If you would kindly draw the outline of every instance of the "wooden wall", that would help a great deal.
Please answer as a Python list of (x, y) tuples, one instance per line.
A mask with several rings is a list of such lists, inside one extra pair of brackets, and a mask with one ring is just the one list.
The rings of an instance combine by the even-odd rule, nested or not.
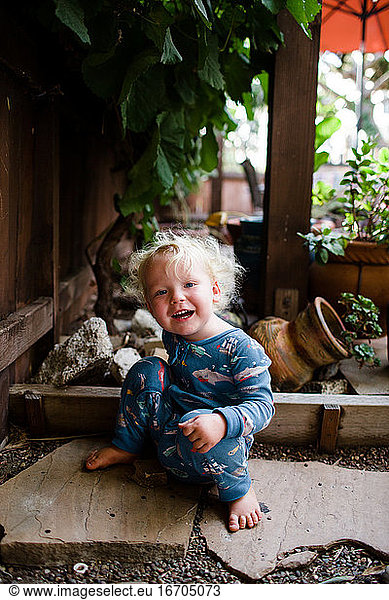
[[(8, 392), (10, 383), (27, 381), (52, 345), (59, 337), (61, 327), (73, 317), (78, 298), (80, 306), (90, 290), (87, 283), (94, 279), (85, 259), (85, 247), (114, 221), (113, 194), (123, 190), (124, 174), (115, 171), (114, 141), (102, 132), (103, 114), (98, 102), (94, 101), (80, 82), (74, 82), (63, 69), (64, 60), (55, 47), (48, 53), (51, 41), (32, 37), (31, 32), (11, 14), (0, 8), (0, 445), (7, 433)], [(67, 284), (76, 275), (84, 285), (69, 294)]]

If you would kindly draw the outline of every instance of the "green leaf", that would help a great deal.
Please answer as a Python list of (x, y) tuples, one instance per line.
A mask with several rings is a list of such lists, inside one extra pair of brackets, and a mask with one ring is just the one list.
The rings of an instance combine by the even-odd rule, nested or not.
[(133, 83), (153, 65), (157, 63), (159, 59), (158, 53), (154, 49), (150, 48), (145, 50), (136, 56), (129, 66), (126, 73), (118, 102), (121, 103), (126, 99), (131, 90)]
[(202, 137), (201, 156), (201, 162), (200, 164), (201, 168), (208, 172), (210, 172), (217, 168), (218, 162), (218, 153), (219, 149), (217, 141), (214, 134), (212, 126), (208, 123), (206, 135)]
[(319, 12), (321, 8), (321, 4), (316, 0), (305, 0), (297, 2), (294, 0), (287, 0), (287, 8), (292, 15), (302, 28), (306, 35), (310, 38), (312, 37), (310, 31), (308, 27), (309, 22), (312, 22), (314, 18)]
[(237, 102), (244, 103), (243, 94), (248, 93), (251, 87), (252, 80), (255, 73), (247, 62), (243, 55), (232, 52), (223, 57), (223, 68), (225, 79), (226, 90), (231, 99)]
[(274, 14), (276, 14), (282, 10), (286, 5), (286, 0), (261, 0), (262, 4), (271, 12)]
[(314, 156), (314, 172), (316, 172), (322, 165), (328, 163), (329, 154), (330, 153), (322, 151), (324, 152), (316, 152)]
[(153, 8), (150, 12), (147, 20), (145, 24), (144, 29), (146, 36), (153, 41), (157, 48), (162, 51), (165, 40), (165, 34), (167, 27), (171, 25), (174, 19), (166, 9), (161, 5)]
[(389, 161), (389, 148), (385, 147), (384, 147), (382, 148), (381, 148), (378, 154), (378, 160), (383, 163), (388, 163)]
[(218, 39), (216, 35), (210, 34), (207, 37), (207, 45), (203, 42), (200, 46), (200, 54), (199, 59), (200, 65), (203, 61), (203, 66), (198, 71), (198, 76), (213, 87), (218, 90), (224, 89), (224, 79), (220, 70), (219, 59)]
[(88, 31), (84, 22), (84, 10), (76, 0), (54, 0), (57, 7), (55, 13), (59, 20), (73, 31), (84, 43), (89, 44), (91, 43)]
[(161, 58), (161, 62), (164, 64), (173, 64), (179, 62), (183, 60), (181, 55), (174, 44), (171, 34), (170, 27), (167, 27), (163, 46), (163, 52)]
[(168, 161), (164, 151), (160, 145), (158, 148), (156, 164), (155, 165), (158, 176), (161, 183), (164, 188), (168, 189), (172, 187), (174, 182), (174, 175)]
[(320, 247), (317, 252), (316, 255), (316, 259), (319, 264), (323, 265), (327, 263), (328, 262), (329, 254), (327, 250), (325, 248), (321, 247)]
[(119, 86), (123, 79), (126, 68), (124, 58), (116, 48), (113, 48), (105, 52), (92, 53), (87, 56), (83, 62), (82, 67), (82, 71), (85, 82), (92, 91), (98, 96), (102, 98), (107, 99), (117, 95), (120, 91)]
[(158, 64), (149, 69), (146, 73), (140, 76), (133, 84), (127, 102), (127, 125), (130, 130), (137, 132), (145, 131), (152, 122), (161, 108), (165, 100), (165, 80), (162, 65)]
[(326, 141), (341, 127), (341, 122), (339, 118), (333, 117), (326, 117), (320, 122), (316, 125), (315, 134), (315, 150), (319, 149), (322, 144)]
[(208, 16), (207, 12), (203, 3), (202, 0), (192, 0), (193, 3), (197, 13), (199, 14), (204, 24), (210, 29), (212, 28), (212, 24), (209, 19)]

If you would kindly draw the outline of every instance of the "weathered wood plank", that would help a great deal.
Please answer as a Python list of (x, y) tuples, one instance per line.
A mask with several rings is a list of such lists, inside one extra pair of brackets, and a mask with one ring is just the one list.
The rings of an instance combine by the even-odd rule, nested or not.
[(337, 444), (338, 430), (341, 413), (341, 407), (337, 404), (324, 404), (323, 409), (323, 415), (320, 439), (319, 444), (319, 449), (324, 452), (334, 452)]
[[(276, 413), (268, 428), (256, 435), (258, 441), (266, 443), (287, 443), (293, 445), (301, 445), (314, 444), (320, 440), (322, 424), (323, 405), (336, 405), (342, 406), (338, 437), (338, 446), (363, 445), (389, 445), (389, 397), (381, 396), (362, 396), (276, 393), (275, 398)], [(17, 423), (28, 423), (24, 399), (24, 395), (26, 391), (42, 395), (46, 435), (75, 435), (112, 432), (120, 398), (120, 387), (69, 386), (61, 389), (50, 385), (26, 384), (14, 384), (10, 390), (10, 421)]]
[(120, 388), (77, 386), (70, 386), (63, 388), (57, 388), (51, 385), (29, 384), (14, 384), (10, 389), (10, 422), (28, 424), (27, 414), (24, 399), (24, 395), (27, 391), (41, 395), (45, 422), (45, 435), (50, 436), (57, 435), (61, 436), (100, 433), (109, 433), (113, 430), (120, 397)]
[(1, 322), (0, 320), (0, 371), (6, 368), (25, 352), (46, 333), (53, 327), (53, 302), (52, 298), (40, 298), (15, 312)]
[(28, 425), (32, 435), (36, 436), (40, 436), (44, 435), (45, 429), (44, 407), (43, 406), (42, 395), (31, 392), (26, 392), (24, 395), (25, 405), (27, 417)]

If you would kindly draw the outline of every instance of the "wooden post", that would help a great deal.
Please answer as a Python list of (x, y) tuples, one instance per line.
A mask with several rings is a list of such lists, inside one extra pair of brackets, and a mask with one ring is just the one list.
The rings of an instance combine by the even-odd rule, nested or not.
[(43, 400), (41, 395), (36, 393), (26, 391), (24, 395), (25, 405), (27, 417), (28, 425), (29, 429), (34, 436), (40, 436), (44, 435), (45, 431), (45, 421)]
[(278, 288), (297, 289), (299, 293), (299, 311), (306, 306), (308, 283), (308, 254), (297, 234), (298, 231), (305, 233), (309, 231), (310, 221), (312, 178), (314, 159), (315, 116), (317, 87), (317, 75), (319, 52), (320, 20), (315, 21), (312, 27), (312, 41), (307, 37), (288, 12), (282, 11), (279, 16), (280, 27), (285, 36), (285, 44), (276, 53), (273, 72), (270, 77), (269, 107), (268, 154), (265, 184), (264, 207), (264, 218), (267, 234), (265, 244), (265, 280), (264, 293), (259, 305), (259, 316), (274, 315), (275, 290)]
[[(15, 272), (16, 248), (13, 242), (16, 231), (17, 208), (10, 198), (10, 176), (11, 172), (10, 163), (10, 126), (11, 112), (10, 85), (6, 75), (0, 70), (0, 202), (0, 321), (15, 310)], [(7, 433), (8, 399), (10, 381), (13, 377), (13, 366), (0, 373), (0, 445), (6, 439)], [(6, 349), (0, 348), (0, 356)]]
[(217, 176), (211, 179), (211, 213), (217, 212), (222, 210), (222, 183), (223, 179), (222, 164), (223, 142), (223, 138), (220, 134), (217, 138), (219, 148), (218, 155), (218, 159)]
[(319, 448), (321, 452), (333, 453), (336, 448), (339, 424), (340, 420), (341, 409), (338, 404), (323, 404), (323, 415), (320, 439), (319, 442)]

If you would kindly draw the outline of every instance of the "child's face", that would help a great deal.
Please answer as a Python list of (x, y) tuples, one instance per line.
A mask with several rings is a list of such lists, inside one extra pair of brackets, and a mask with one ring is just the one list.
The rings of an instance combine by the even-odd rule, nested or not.
[(215, 324), (218, 320), (213, 311), (214, 304), (220, 300), (220, 289), (216, 281), (212, 281), (202, 265), (188, 270), (179, 265), (176, 274), (173, 266), (167, 267), (169, 256), (160, 254), (153, 259), (147, 270), (146, 283), (147, 306), (162, 328), (172, 333), (179, 334), (189, 341), (198, 341), (215, 335)]

